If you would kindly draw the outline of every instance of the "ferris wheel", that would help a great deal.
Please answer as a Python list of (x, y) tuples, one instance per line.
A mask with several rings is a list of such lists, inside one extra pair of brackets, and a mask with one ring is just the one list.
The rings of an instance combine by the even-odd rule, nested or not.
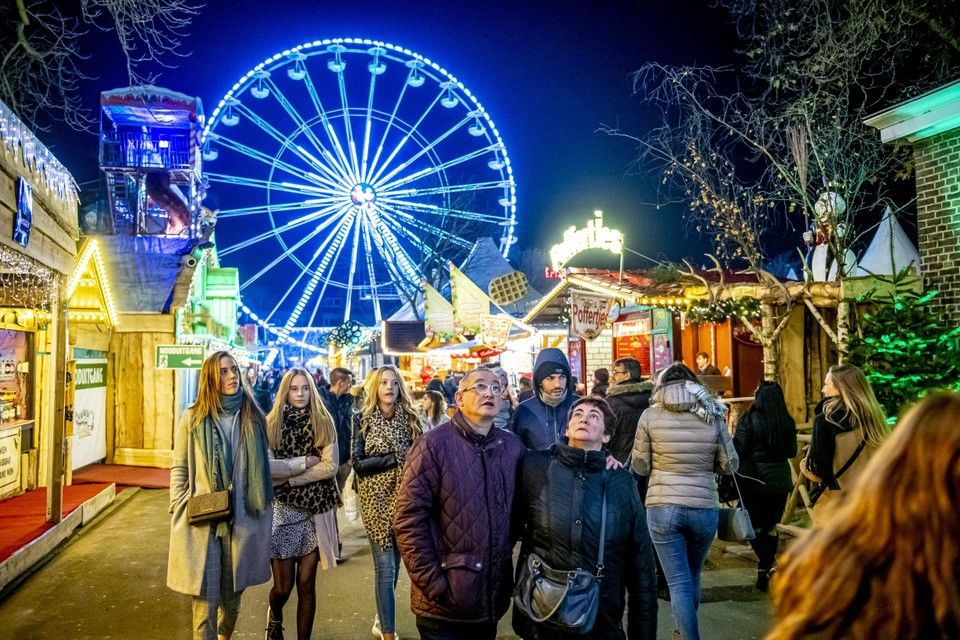
[(293, 327), (327, 325), (352, 319), (378, 323), (389, 310), (415, 298), (422, 281), (466, 255), (478, 238), (494, 237), (504, 258), (515, 241), (516, 206), (515, 182), (507, 151), (493, 120), (471, 91), (439, 64), (408, 49), (375, 40), (340, 38), (306, 43), (271, 56), (245, 74), (216, 106), (202, 134), (205, 170), (217, 208), (217, 242), (222, 264), (240, 268), (241, 290), (257, 321), (287, 335)]

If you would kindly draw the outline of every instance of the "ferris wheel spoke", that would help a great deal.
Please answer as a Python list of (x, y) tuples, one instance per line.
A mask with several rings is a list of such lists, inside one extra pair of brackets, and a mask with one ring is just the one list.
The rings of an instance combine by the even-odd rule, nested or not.
[(503, 217), (459, 209), (442, 207), (437, 205), (422, 203), (390, 197), (378, 196), (378, 203), (385, 203), (396, 207), (414, 209), (436, 216), (443, 217), (455, 217), (473, 221), (491, 224), (501, 225), (506, 224)]
[(218, 254), (223, 256), (248, 247), (260, 242), (269, 238), (277, 237), (281, 233), (299, 227), (319, 218), (324, 216), (333, 214), (339, 208), (344, 208), (334, 205), (317, 211), (287, 223), (251, 237), (235, 245), (221, 249)]
[[(383, 151), (384, 145), (395, 120), (401, 103), (409, 84), (408, 82), (404, 82), (403, 86), (395, 103), (380, 139), (377, 149), (370, 164), (369, 173), (364, 173), (364, 180), (369, 182), (373, 171)], [(415, 72), (412, 68), (408, 74), (408, 78)]]
[[(409, 233), (409, 230), (399, 222), (398, 218), (401, 218), (422, 231), (439, 239), (447, 240), (460, 247), (468, 249), (472, 247), (473, 243), (452, 233), (420, 220), (414, 216), (406, 212), (384, 205), (384, 209), (387, 211), (386, 216), (397, 224), (400, 229)], [(417, 242), (422, 242), (418, 238)]]
[[(441, 90), (431, 103), (427, 107), (413, 126), (406, 132), (397, 145), (391, 152), (383, 163), (376, 171), (369, 182), (373, 183), (378, 182), (382, 173), (390, 164), (409, 139), (411, 138), (418, 128), (445, 94), (446, 90)], [(373, 171), (373, 166), (370, 170)]]
[(353, 175), (358, 182), (361, 176), (359, 168), (356, 150), (356, 146), (353, 134), (349, 106), (344, 77), (343, 68), (337, 74), (341, 103), (343, 111), (347, 143), (349, 148), (350, 154), (351, 165), (353, 169)]
[(376, 73), (371, 73), (370, 84), (368, 94), (367, 108), (363, 141), (363, 149), (362, 154), (361, 169), (358, 175), (360, 180), (365, 180), (367, 173), (367, 165), (369, 153), (374, 93), (377, 75)]
[(376, 273), (374, 269), (373, 256), (369, 216), (365, 212), (363, 220), (363, 237), (366, 265), (369, 278), (371, 297), (374, 306), (375, 322), (378, 327), (382, 319), (382, 314), (380, 306)]
[[(277, 101), (288, 115), (321, 155), (327, 155), (328, 153), (325, 147), (317, 137), (311, 128), (289, 100), (272, 79), (266, 79)], [(351, 181), (348, 165), (337, 140), (333, 139), (331, 141), (343, 162), (334, 162), (330, 165), (340, 174), (343, 180)], [(320, 106), (320, 113), (322, 122), (326, 127), (329, 123), (325, 113)], [(308, 70), (304, 79), (307, 84), (308, 90), (313, 87)], [(315, 96), (315, 91), (311, 91), (311, 99)], [(318, 96), (314, 104), (319, 104)]]
[(325, 280), (317, 299), (314, 309), (314, 314), (322, 300), (332, 277), (335, 265), (343, 248), (346, 237), (356, 217), (357, 207), (350, 207), (350, 212), (340, 223), (333, 240), (329, 245), (320, 263), (314, 271), (306, 287), (303, 291), (292, 313), (285, 322), (284, 329), (288, 330), (296, 323), (313, 294), (319, 281), (325, 272), (327, 272)]
[[(345, 225), (347, 218), (336, 216), (337, 221), (333, 232), (326, 237), (317, 248), (310, 260), (306, 263), (305, 267), (297, 276), (267, 316), (265, 320), (269, 321), (276, 314), (284, 302), (297, 287), (301, 279), (306, 275), (311, 272), (314, 262), (319, 258), (324, 249), (331, 247)], [(281, 330), (281, 333), (289, 334), (289, 329), (297, 321), (290, 322), (289, 317), (287, 322)], [(306, 286), (310, 288), (310, 292), (307, 296), (308, 299), (316, 285), (315, 282), (311, 288), (309, 284)], [(312, 282), (317, 275), (317, 271), (313, 270), (311, 277)], [(347, 213), (349, 207), (344, 206), (341, 210), (343, 213)], [(304, 307), (300, 304), (300, 312), (297, 312), (297, 318)], [(299, 301), (303, 301), (303, 294)]]
[(423, 279), (423, 277), (413, 260), (406, 251), (388, 226), (384, 224), (382, 218), (377, 227), (385, 242), (386, 246), (392, 254), (394, 259), (399, 266), (399, 273), (398, 275), (400, 283), (412, 286), (414, 290), (419, 290), (419, 284)]
[[(279, 143), (282, 148), (288, 149), (311, 166), (327, 174), (327, 179), (321, 179), (318, 175), (317, 179), (327, 183), (330, 187), (335, 188), (339, 185), (343, 186), (347, 184), (342, 175), (335, 172), (299, 145), (292, 142), (290, 138), (286, 137), (271, 124), (240, 102), (234, 107), (247, 117), (263, 131)], [(329, 151), (321, 147), (320, 152), (329, 156)]]
[(306, 243), (338, 220), (337, 216), (332, 216), (316, 227), (316, 228), (274, 259), (259, 271), (245, 281), (240, 288), (242, 290), (263, 276), (284, 259), (292, 255), (298, 249)]
[(390, 172), (378, 180), (378, 184), (385, 184), (397, 174), (415, 162), (424, 155), (429, 153), (438, 145), (465, 125), (474, 119), (470, 117), (466, 117), (457, 123), (428, 144), (423, 146), (420, 150), (411, 157), (402, 162)]
[(505, 185), (503, 181), (490, 181), (492, 182), (470, 183), (429, 188), (415, 189), (403, 189), (394, 191), (378, 192), (378, 198), (386, 197), (401, 196), (442, 195), (453, 193), (476, 191), (490, 189), (503, 189)]
[(486, 147), (471, 152), (434, 166), (425, 168), (412, 174), (389, 183), (375, 185), (375, 187), (387, 192), (401, 186), (409, 184), (425, 177), (443, 172), (447, 169), (470, 161), (476, 158), (487, 154), (492, 148)]
[[(310, 71), (304, 68), (305, 74), (303, 80), (309, 96), (319, 117), (326, 135), (337, 154), (339, 160), (337, 164), (344, 176), (345, 180), (352, 182), (356, 182), (355, 176), (351, 175), (350, 167), (350, 163), (336, 134), (329, 117), (322, 103), (314, 85)], [(349, 113), (345, 112), (345, 118), (349, 120)]]
[(207, 178), (211, 181), (240, 186), (244, 186), (256, 188), (264, 190), (269, 190), (292, 193), (300, 195), (315, 196), (330, 195), (328, 191), (314, 186), (287, 182), (273, 182), (255, 178), (251, 178), (214, 173), (206, 173)]
[(332, 194), (338, 192), (335, 185), (323, 177), (300, 168), (256, 150), (248, 146), (226, 137), (213, 134), (213, 138), (217, 140), (220, 144), (250, 158), (272, 167), (276, 167), (298, 178), (314, 184), (317, 190)]
[(222, 209), (217, 212), (217, 219), (222, 219), (240, 217), (271, 212), (279, 212), (294, 211), (312, 209), (319, 205), (337, 203), (342, 203), (344, 197), (340, 197), (327, 196), (329, 197), (314, 198), (298, 202), (278, 204), (269, 204), (238, 208), (226, 209)]
[[(353, 233), (352, 248), (350, 262), (350, 269), (348, 279), (346, 294), (346, 302), (344, 314), (344, 322), (349, 320), (352, 301), (354, 278), (356, 270), (357, 256), (359, 244), (359, 237), (362, 224), (357, 220), (353, 226)], [(311, 317), (311, 326), (313, 322), (313, 317)]]
[(394, 223), (399, 232), (409, 239), (421, 251), (430, 259), (439, 259), (445, 262), (445, 260), (436, 250), (436, 249), (426, 242), (397, 220), (392, 214), (384, 214), (390, 221)]

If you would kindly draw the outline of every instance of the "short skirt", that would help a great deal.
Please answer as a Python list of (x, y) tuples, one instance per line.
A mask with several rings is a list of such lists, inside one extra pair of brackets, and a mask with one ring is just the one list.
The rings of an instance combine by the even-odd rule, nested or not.
[(314, 549), (318, 550), (320, 568), (325, 570), (334, 567), (338, 548), (335, 509), (319, 515), (274, 499), (273, 531), (271, 541), (271, 558), (276, 559), (299, 558), (310, 554)]

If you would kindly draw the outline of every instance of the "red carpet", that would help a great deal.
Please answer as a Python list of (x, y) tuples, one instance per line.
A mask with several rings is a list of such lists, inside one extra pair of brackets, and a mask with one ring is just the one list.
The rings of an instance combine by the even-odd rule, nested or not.
[(81, 468), (73, 472), (72, 480), (74, 484), (103, 483), (116, 483), (118, 487), (133, 486), (151, 489), (162, 489), (169, 488), (169, 469), (120, 465), (100, 464), (93, 464)]
[[(39, 537), (53, 526), (45, 522), (46, 496), (46, 488), (40, 488), (0, 502), (0, 563), (18, 550)], [(64, 487), (63, 502), (63, 515), (65, 516), (106, 488), (108, 484), (85, 484)]]

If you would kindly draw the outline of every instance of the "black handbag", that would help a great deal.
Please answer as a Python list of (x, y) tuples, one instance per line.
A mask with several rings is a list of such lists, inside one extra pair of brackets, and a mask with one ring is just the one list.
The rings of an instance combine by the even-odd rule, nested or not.
[(580, 568), (570, 570), (560, 570), (552, 568), (535, 552), (530, 553), (521, 567), (514, 591), (514, 605), (528, 618), (553, 630), (570, 634), (589, 634), (594, 627), (599, 606), (599, 590), (603, 567), (607, 505), (604, 484), (598, 557), (595, 574)]

